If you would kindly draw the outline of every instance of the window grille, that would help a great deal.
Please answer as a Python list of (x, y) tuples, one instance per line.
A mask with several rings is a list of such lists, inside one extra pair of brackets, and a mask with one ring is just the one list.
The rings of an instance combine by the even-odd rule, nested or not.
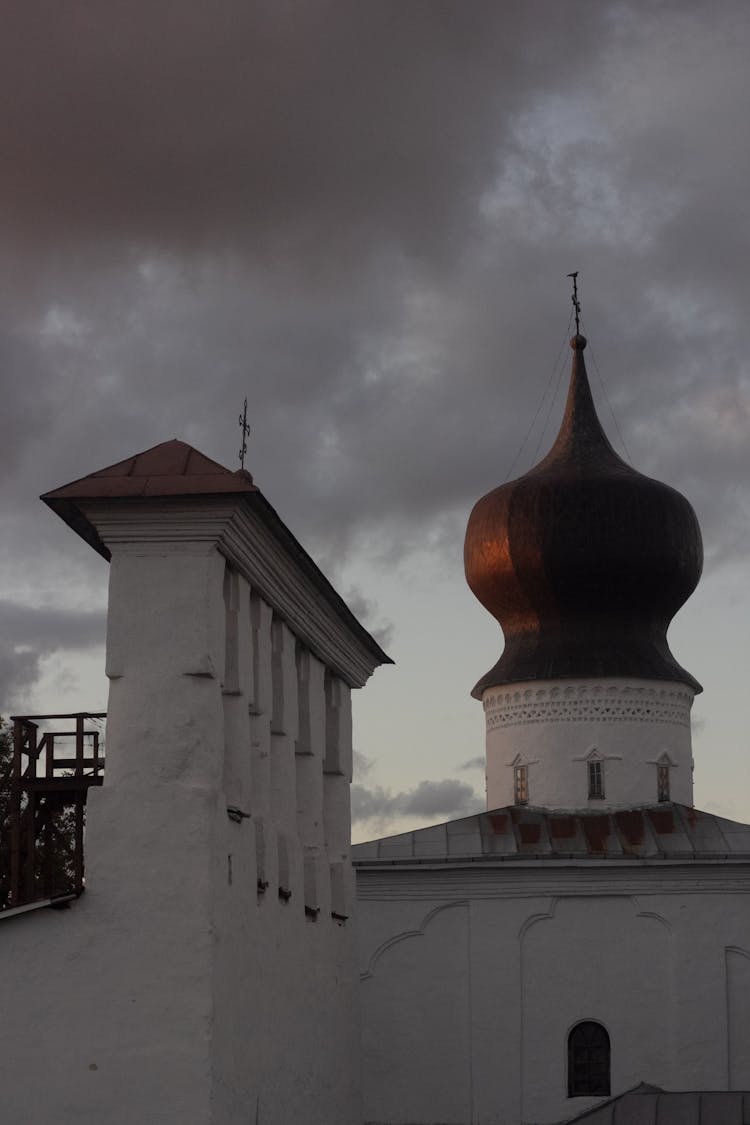
[(668, 802), (670, 799), (670, 787), (669, 766), (665, 764), (657, 764), (657, 776), (658, 802)]
[(605, 795), (603, 769), (603, 762), (596, 760), (588, 762), (588, 795), (589, 799), (603, 799)]
[(516, 805), (524, 805), (528, 803), (528, 767), (525, 765), (519, 765), (514, 767), (514, 800)]
[(571, 1031), (568, 1038), (568, 1097), (589, 1096), (608, 1096), (610, 1092), (610, 1078), (611, 1052), (609, 1035), (602, 1025), (593, 1021), (585, 1021), (576, 1025)]

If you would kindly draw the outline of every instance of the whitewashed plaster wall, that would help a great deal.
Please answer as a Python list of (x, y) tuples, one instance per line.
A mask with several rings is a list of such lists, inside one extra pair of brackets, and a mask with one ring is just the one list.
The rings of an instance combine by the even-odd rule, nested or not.
[(750, 867), (746, 865), (608, 865), (600, 861), (568, 866), (534, 862), (481, 869), (357, 870), (362, 983), (365, 1121), (371, 1125), (508, 1125), (561, 1122), (601, 1099), (567, 1096), (567, 1035), (578, 1021), (590, 1019), (603, 1023), (611, 1038), (613, 1095), (645, 1080), (668, 1089), (750, 1089)]
[[(298, 646), (292, 633), (239, 579), (241, 613), (247, 603), (254, 629), (247, 631), (239, 663), (250, 671), (239, 680), (253, 684), (249, 713), (246, 693), (224, 694), (225, 709), (247, 716), (247, 732), (235, 730), (236, 744), (227, 743), (227, 761), (241, 761), (251, 745), (250, 774), (261, 778), (257, 799), (240, 806), (227, 791), (227, 799), (241, 817), (222, 821), (223, 839), (214, 880), (218, 955), (214, 971), (215, 1033), (213, 1047), (213, 1100), (222, 1123), (253, 1121), (283, 1123), (296, 1120), (347, 1123), (359, 1121), (358, 997), (352, 952), (351, 899), (337, 900), (339, 865), (349, 862), (348, 773), (326, 774), (326, 739), (334, 743), (331, 708), (326, 705), (326, 669), (312, 654)], [(330, 775), (346, 785), (347, 804), (336, 811), (346, 819), (344, 825), (330, 823), (322, 792)], [(337, 725), (336, 744), (351, 761), (351, 710), (348, 728)], [(348, 840), (344, 850), (328, 849), (328, 837)], [(343, 684), (340, 693), (348, 699), (349, 689)]]
[[(527, 767), (529, 805), (559, 809), (599, 808), (603, 810), (654, 804), (657, 800), (657, 765), (669, 767), (670, 800), (692, 806), (693, 790), (690, 714), (694, 693), (683, 684), (624, 678), (520, 683), (487, 689), (483, 695), (486, 729), (487, 808), (492, 809), (514, 804), (514, 766)], [(605, 787), (605, 799), (588, 798), (588, 762), (600, 761)]]
[(134, 504), (126, 528), (114, 516), (102, 536), (112, 551), (107, 656), (110, 689), (105, 786), (90, 791), (86, 836), (86, 894), (68, 911), (43, 910), (1, 922), (0, 951), (6, 970), (2, 1004), (0, 1067), (4, 1118), (50, 1125), (247, 1125), (357, 1125), (361, 1120), (359, 1086), (359, 1017), (349, 864), (349, 785), (351, 778), (351, 686), (312, 653), (220, 551), (217, 536), (196, 520), (169, 539), (155, 510), (143, 524)]

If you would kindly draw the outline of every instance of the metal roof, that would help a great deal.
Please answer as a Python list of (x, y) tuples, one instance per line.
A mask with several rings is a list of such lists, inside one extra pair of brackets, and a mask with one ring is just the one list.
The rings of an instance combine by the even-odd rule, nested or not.
[(687, 499), (671, 487), (639, 473), (617, 455), (606, 436), (594, 406), (584, 360), (585, 338), (578, 334), (570, 341), (574, 354), (568, 398), (560, 430), (548, 456), (522, 476), (489, 492), (475, 504), (467, 526), (464, 557), (467, 582), (475, 595), (502, 626), (505, 644), (500, 660), (480, 680), (471, 693), (480, 700), (485, 690), (509, 683), (621, 676), (685, 683), (695, 692), (702, 690), (695, 678), (678, 664), (669, 649), (666, 630), (670, 620), (696, 587), (702, 568), (702, 543), (697, 518)]
[(665, 1091), (650, 1085), (643, 1084), (565, 1121), (564, 1125), (574, 1125), (580, 1121), (589, 1125), (750, 1125), (750, 1091), (698, 1091), (676, 1092)]
[(579, 811), (568, 812), (523, 806), (510, 806), (409, 832), (355, 845), (352, 850), (354, 864), (365, 866), (377, 863), (458, 862), (465, 860), (538, 859), (562, 860), (697, 859), (750, 858), (750, 827), (679, 803), (662, 803), (654, 806), (602, 812)]

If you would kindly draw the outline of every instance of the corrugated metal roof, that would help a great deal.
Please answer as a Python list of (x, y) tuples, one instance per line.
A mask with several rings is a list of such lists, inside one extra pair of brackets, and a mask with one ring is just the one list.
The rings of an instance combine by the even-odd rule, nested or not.
[(634, 1089), (607, 1101), (572, 1118), (567, 1118), (561, 1125), (574, 1125), (585, 1121), (587, 1125), (750, 1125), (750, 1091), (705, 1091), (671, 1092), (643, 1084)]
[(750, 857), (750, 826), (679, 804), (664, 804), (607, 812), (566, 812), (523, 806), (510, 806), (418, 830), (354, 845), (353, 854), (354, 863), (414, 861), (425, 862), (491, 858), (580, 859), (601, 860), (639, 858), (671, 859), (728, 858)]

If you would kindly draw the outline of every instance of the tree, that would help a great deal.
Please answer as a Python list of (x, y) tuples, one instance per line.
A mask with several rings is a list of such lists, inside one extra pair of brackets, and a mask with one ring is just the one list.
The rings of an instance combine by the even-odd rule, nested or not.
[[(27, 794), (22, 792), (21, 809), (22, 828), (28, 829), (28, 817), (34, 815), (33, 895), (31, 900), (52, 897), (73, 890), (75, 885), (75, 812), (70, 793), (42, 792), (37, 794), (33, 814), (30, 808)], [(11, 905), (11, 848), (13, 805), (12, 777), (13, 771), (13, 732), (11, 726), (0, 717), (0, 910)], [(28, 847), (28, 830), (23, 830), (22, 844)], [(22, 850), (22, 863), (27, 862), (27, 854)]]
[(11, 787), (13, 756), (13, 739), (11, 727), (0, 716), (0, 910), (7, 905), (10, 892), (10, 833)]

